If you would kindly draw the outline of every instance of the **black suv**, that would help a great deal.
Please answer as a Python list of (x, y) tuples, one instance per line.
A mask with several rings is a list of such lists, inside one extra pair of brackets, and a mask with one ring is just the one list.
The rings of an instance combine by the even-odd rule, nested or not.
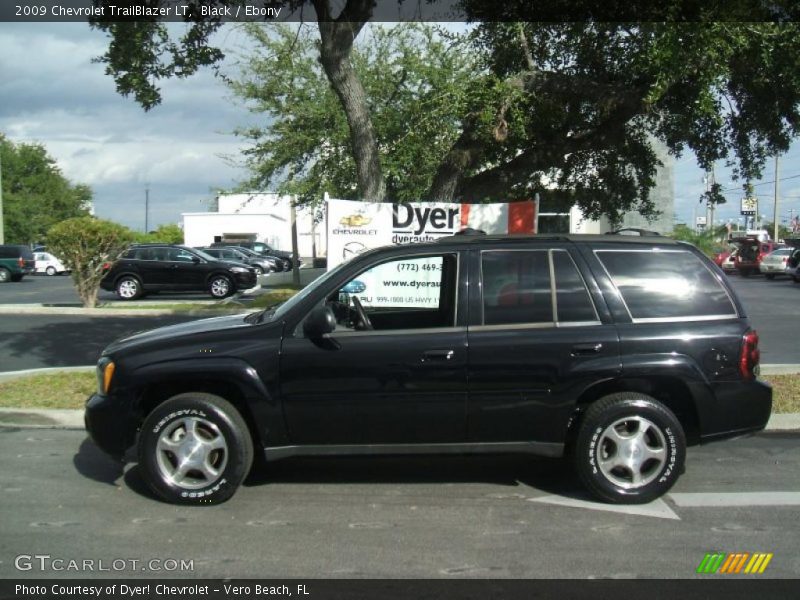
[(100, 284), (102, 289), (115, 292), (122, 300), (133, 300), (151, 292), (166, 291), (201, 291), (209, 293), (215, 299), (225, 298), (237, 291), (251, 288), (258, 282), (255, 270), (247, 264), (219, 260), (201, 251), (178, 245), (143, 244), (131, 247), (118, 261), (107, 266), (107, 272)]
[(0, 245), (0, 283), (4, 283), (10, 281), (17, 282), (21, 281), (24, 275), (34, 273), (35, 269), (35, 262), (33, 253), (29, 247), (22, 245)]
[(543, 236), (453, 236), (434, 243), (389, 247), (367, 252), (333, 269), (276, 309), (161, 328), (117, 341), (104, 350), (98, 364), (98, 392), (86, 402), (86, 427), (100, 448), (116, 456), (137, 444), (139, 465), (149, 485), (168, 501), (196, 504), (221, 502), (232, 496), (250, 468), (256, 451), (268, 460), (303, 455), (512, 452), (558, 457), (568, 452), (589, 492), (607, 502), (642, 503), (658, 497), (672, 486), (683, 469), (687, 445), (762, 430), (771, 412), (772, 388), (757, 379), (758, 338), (721, 270), (692, 246), (661, 237)]

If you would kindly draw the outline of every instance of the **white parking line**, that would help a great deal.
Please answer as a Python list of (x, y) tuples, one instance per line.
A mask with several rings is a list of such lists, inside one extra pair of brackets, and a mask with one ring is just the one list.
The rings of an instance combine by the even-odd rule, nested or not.
[(768, 492), (764, 492), (700, 493), (673, 493), (669, 495), (678, 507), (737, 507), (760, 506), (800, 506), (800, 492)]
[(529, 498), (528, 501), (563, 506), (618, 513), (641, 516), (677, 520), (681, 519), (661, 498), (647, 504), (637, 505), (620, 505), (608, 504), (554, 495), (533, 498)]

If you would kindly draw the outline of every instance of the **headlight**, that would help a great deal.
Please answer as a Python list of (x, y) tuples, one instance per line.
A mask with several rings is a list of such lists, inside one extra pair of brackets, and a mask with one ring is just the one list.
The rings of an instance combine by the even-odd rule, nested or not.
[(98, 362), (97, 369), (98, 392), (102, 394), (107, 394), (111, 384), (115, 369), (115, 364), (108, 358), (103, 358)]
[(230, 268), (230, 271), (236, 273), (246, 273), (250, 272), (248, 268), (240, 267), (235, 266)]

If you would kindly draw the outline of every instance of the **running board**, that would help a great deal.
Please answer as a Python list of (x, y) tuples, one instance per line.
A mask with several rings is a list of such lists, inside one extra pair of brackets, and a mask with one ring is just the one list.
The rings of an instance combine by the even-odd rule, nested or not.
[(513, 454), (518, 453), (557, 458), (564, 455), (564, 443), (528, 442), (488, 442), (486, 443), (452, 443), (430, 444), (377, 444), (355, 445), (299, 445), (270, 447), (264, 448), (265, 459), (269, 461), (298, 456), (359, 456), (382, 455), (430, 455), (453, 454)]

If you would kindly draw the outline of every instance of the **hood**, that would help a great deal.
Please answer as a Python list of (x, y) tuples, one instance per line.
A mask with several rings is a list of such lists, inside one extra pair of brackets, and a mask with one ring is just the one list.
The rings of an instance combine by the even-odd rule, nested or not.
[(290, 258), (292, 257), (292, 253), (286, 251), (276, 250), (271, 250), (266, 252), (266, 256), (274, 256), (282, 258)]
[(195, 320), (185, 323), (167, 326), (135, 333), (129, 336), (113, 341), (103, 352), (103, 356), (123, 350), (127, 350), (144, 345), (169, 340), (173, 340), (177, 337), (188, 336), (203, 334), (240, 327), (250, 327), (254, 325), (244, 320), (245, 314), (238, 314)]
[(248, 269), (252, 267), (246, 263), (232, 260), (225, 260), (219, 259), (215, 261), (215, 262), (225, 266), (226, 268), (235, 267), (239, 267)]

